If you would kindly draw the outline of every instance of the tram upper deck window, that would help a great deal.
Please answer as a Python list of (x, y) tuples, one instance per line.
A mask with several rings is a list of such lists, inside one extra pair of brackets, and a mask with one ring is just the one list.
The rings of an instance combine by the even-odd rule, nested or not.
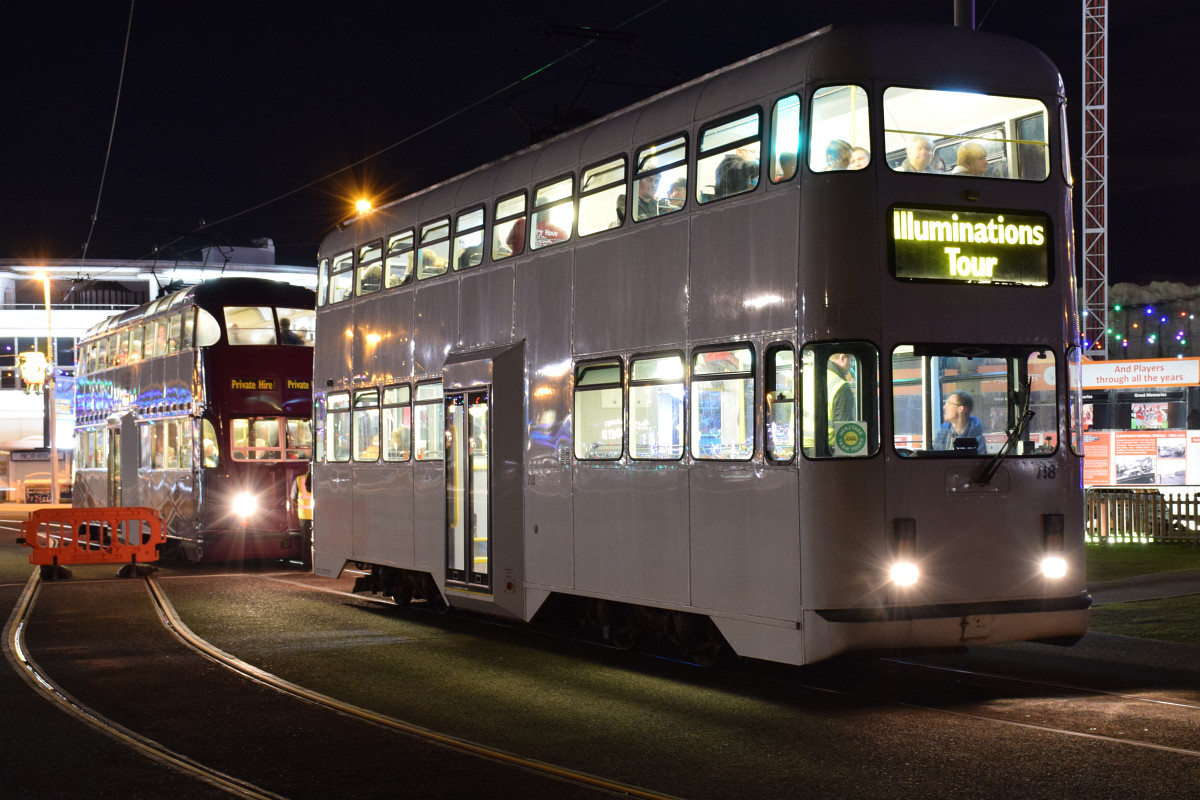
[(573, 202), (574, 182), (572, 176), (567, 176), (535, 189), (533, 207), (533, 236), (530, 242), (531, 249), (538, 249), (561, 243), (570, 239), (574, 218), (574, 206)]
[(496, 204), (493, 224), (492, 259), (498, 260), (520, 254), (524, 248), (526, 224), (526, 194), (522, 192), (499, 200)]
[(700, 134), (696, 176), (697, 200), (702, 203), (751, 191), (757, 187), (761, 171), (761, 112), (755, 111), (707, 127)]
[(482, 262), (484, 241), (484, 210), (482, 206), (459, 214), (456, 219), (455, 226), (455, 233), (453, 269), (458, 270), (473, 267), (478, 265)]
[(851, 85), (826, 86), (815, 92), (812, 99), (809, 141), (809, 168), (814, 172), (861, 169), (868, 165), (871, 157), (870, 149), (869, 107), (867, 93), (862, 87)]
[(356, 294), (360, 296), (377, 292), (382, 288), (382, 242), (377, 240), (359, 247), (356, 270)]
[(687, 194), (687, 139), (681, 135), (652, 144), (637, 151), (635, 162), (635, 196), (632, 203), (633, 218), (636, 222), (679, 211), (685, 206)]
[(581, 179), (578, 228), (580, 237), (623, 225), (628, 201), (625, 195), (626, 159), (622, 156), (605, 163), (585, 170)]
[(1055, 354), (1048, 348), (971, 346), (979, 355), (970, 358), (959, 355), (965, 347), (958, 343), (941, 345), (901, 345), (892, 354), (893, 445), (900, 456), (975, 457), (998, 453), (1012, 436), (1011, 456), (1038, 455), (1055, 452), (1058, 442), (1057, 406), (1056, 397), (1058, 382)]
[(311, 309), (277, 307), (276, 312), (279, 323), (279, 340), (282, 345), (303, 345), (312, 346), (315, 339), (315, 312)]
[(352, 298), (354, 273), (353, 269), (354, 261), (354, 251), (348, 251), (334, 256), (330, 264), (330, 271), (328, 295), (328, 302), (332, 304), (345, 301)]
[(328, 291), (330, 262), (328, 258), (319, 260), (318, 271), (317, 300), (317, 305), (322, 306), (326, 304)]
[(449, 249), (450, 225), (448, 217), (421, 226), (419, 255), (417, 267), (417, 279), (422, 280), (441, 275), (446, 272), (449, 259)]
[(408, 282), (412, 278), (414, 267), (414, 235), (412, 229), (388, 236), (387, 252), (384, 264), (384, 288), (392, 288)]
[(682, 356), (674, 353), (633, 359), (630, 366), (629, 413), (629, 440), (630, 456), (635, 459), (677, 460), (683, 456), (685, 412), (684, 373)]
[(621, 361), (615, 360), (579, 365), (576, 369), (574, 400), (574, 449), (576, 458), (591, 460), (615, 460), (621, 458), (624, 413), (623, 396), (623, 373)]
[(226, 333), (230, 345), (273, 345), (277, 343), (274, 310), (268, 306), (228, 306), (224, 310)]
[(885, 145), (888, 164), (894, 171), (942, 174), (970, 177), (1040, 181), (1048, 176), (1049, 154), (1045, 106), (1039, 100), (976, 93), (891, 87), (884, 91)]
[(800, 119), (801, 103), (798, 95), (793, 94), (782, 98), (776, 102), (772, 113), (771, 132), (771, 156), (768, 168), (771, 182), (779, 182), (791, 179), (797, 171), (797, 161), (800, 144)]
[(691, 453), (694, 458), (712, 460), (748, 460), (754, 455), (754, 426), (755, 411), (754, 398), (754, 353), (749, 345), (696, 352), (693, 356), (691, 390)]

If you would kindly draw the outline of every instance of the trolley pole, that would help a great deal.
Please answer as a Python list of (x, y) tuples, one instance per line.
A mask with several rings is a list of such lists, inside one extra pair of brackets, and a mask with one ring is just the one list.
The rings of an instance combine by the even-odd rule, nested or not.
[(50, 459), (50, 502), (56, 505), (59, 501), (58, 457), (56, 440), (55, 363), (55, 351), (53, 345), (51, 317), (50, 281), (48, 273), (41, 273), (44, 287), (44, 296), (47, 324), (47, 372), (43, 390), (46, 400), (45, 414), (48, 428), (47, 443)]

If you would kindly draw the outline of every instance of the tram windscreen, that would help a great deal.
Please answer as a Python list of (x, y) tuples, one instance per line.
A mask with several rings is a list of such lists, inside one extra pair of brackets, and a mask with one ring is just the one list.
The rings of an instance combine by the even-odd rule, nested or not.
[(231, 440), (230, 452), (234, 461), (253, 460), (273, 460), (306, 461), (311, 458), (312, 448), (311, 421), (307, 419), (291, 419), (271, 417), (231, 418), (230, 423)]
[[(977, 457), (997, 453), (1012, 435), (1016, 440), (1009, 452), (1013, 455), (1043, 455), (1056, 451), (1058, 442), (1056, 358), (1050, 348), (1005, 348), (959, 345), (901, 345), (892, 354), (893, 443), (897, 453), (904, 457)], [(1033, 413), (1025, 425), (1020, 424), (1027, 411)]]

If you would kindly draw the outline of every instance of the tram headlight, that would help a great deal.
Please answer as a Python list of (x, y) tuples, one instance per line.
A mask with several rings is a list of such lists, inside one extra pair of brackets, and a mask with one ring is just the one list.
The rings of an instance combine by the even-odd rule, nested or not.
[(914, 585), (919, 580), (919, 569), (915, 563), (908, 561), (898, 561), (891, 566), (889, 574), (892, 582), (899, 586), (905, 587)]
[(1055, 579), (1061, 578), (1065, 576), (1067, 572), (1067, 563), (1064, 558), (1056, 556), (1051, 556), (1043, 559), (1041, 567), (1042, 572), (1045, 577)]
[(258, 506), (257, 499), (254, 495), (248, 492), (244, 492), (234, 497), (232, 504), (232, 510), (236, 515), (244, 520), (256, 512)]

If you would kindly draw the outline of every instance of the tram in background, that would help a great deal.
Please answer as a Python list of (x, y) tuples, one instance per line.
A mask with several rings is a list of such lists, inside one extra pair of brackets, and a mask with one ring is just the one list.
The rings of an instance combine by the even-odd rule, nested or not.
[(264, 558), (310, 559), (311, 551), (289, 499), (295, 479), (308, 471), (312, 450), (312, 367), (315, 296), (311, 289), (259, 278), (225, 278), (206, 281), (111, 318), (92, 328), (77, 346), (74, 506), (149, 506), (165, 519), (169, 550), (191, 560), (217, 561)]
[(315, 363), (314, 570), (335, 577), (351, 562), (370, 571), (358, 588), (521, 620), (567, 619), (622, 648), (655, 639), (700, 662), (728, 647), (744, 656), (801, 664), (852, 651), (961, 647), (1017, 640), (1074, 642), (1086, 631), (1090, 605), (1084, 577), (1077, 329), (1065, 99), (1059, 73), (1040, 51), (1013, 39), (939, 26), (862, 26), (823, 30), (747, 59), (557, 137), (382, 207), (330, 234), (320, 248)]

